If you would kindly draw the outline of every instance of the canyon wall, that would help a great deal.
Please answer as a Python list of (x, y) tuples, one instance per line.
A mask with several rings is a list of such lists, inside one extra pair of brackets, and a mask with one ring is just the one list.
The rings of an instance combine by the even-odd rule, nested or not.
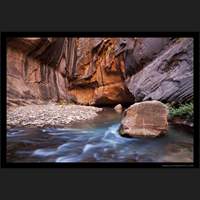
[(8, 105), (24, 105), (34, 103), (40, 103), (50, 101), (67, 100), (68, 98), (67, 92), (68, 84), (66, 74), (63, 69), (62, 60), (63, 51), (64, 47), (64, 38), (56, 40), (52, 38), (15, 38), (7, 41), (7, 99)]
[[(152, 58), (150, 62), (144, 64), (141, 70), (137, 73), (131, 76), (126, 82), (127, 86), (129, 90), (135, 98), (135, 101), (158, 100), (164, 102), (176, 102), (181, 103), (192, 100), (193, 96), (193, 38), (180, 38), (172, 41), (164, 45), (162, 51), (158, 54), (153, 57), (153, 55), (149, 56)], [(140, 54), (145, 56), (145, 52)], [(151, 46), (147, 47), (152, 50)], [(136, 47), (134, 51), (138, 52), (137, 51)], [(135, 58), (137, 61), (137, 54)]]
[(80, 38), (76, 41), (77, 49), (76, 47), (77, 58), (76, 65), (74, 65), (75, 69), (73, 70), (75, 73), (72, 80), (70, 80), (69, 93), (75, 96), (77, 103), (81, 104), (92, 105), (106, 105), (122, 103), (133, 103), (134, 99), (124, 83), (125, 77), (125, 67), (124, 62), (123, 55), (116, 56), (116, 47), (118, 46), (120, 39), (118, 38)]
[(40, 103), (48, 101), (60, 101), (73, 102), (86, 105), (100, 105), (131, 104), (137, 101), (149, 100), (153, 99), (165, 102), (183, 102), (191, 100), (193, 96), (193, 40), (190, 38), (136, 38), (131, 38), (7, 38), (7, 101), (9, 106), (16, 105), (23, 105), (33, 103)]

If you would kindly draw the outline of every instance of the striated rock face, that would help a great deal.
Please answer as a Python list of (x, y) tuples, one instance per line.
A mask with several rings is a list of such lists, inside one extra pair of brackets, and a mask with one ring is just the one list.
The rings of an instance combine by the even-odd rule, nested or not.
[(129, 90), (133, 95), (135, 97), (135, 101), (153, 100), (157, 100), (165, 102), (178, 102), (180, 103), (191, 100), (193, 96), (193, 40), (190, 38), (181, 38), (172, 43), (167, 45), (163, 51), (159, 54), (140, 71), (137, 73), (132, 75), (131, 78), (126, 81), (127, 86)]
[(130, 76), (136, 73), (142, 69), (149, 63), (158, 56), (158, 54), (164, 50), (169, 43), (170, 42), (170, 38), (126, 38), (122, 40), (120, 40), (120, 44), (118, 48), (118, 54), (122, 53), (124, 54), (125, 68), (126, 77)]
[(46, 101), (51, 100), (55, 101), (66, 100), (71, 100), (79, 104), (90, 105), (105, 105), (123, 103), (132, 103), (134, 99), (124, 83), (124, 66), (123, 55), (115, 56), (115, 51), (120, 39), (98, 38), (17, 38), (12, 39), (8, 39), (7, 54), (7, 72), (8, 82), (7, 86), (8, 96), (8, 105), (18, 104), (23, 105), (29, 103), (36, 103), (40, 101)]
[(147, 100), (158, 100), (164, 102), (183, 102), (191, 100), (193, 95), (193, 40), (189, 38), (136, 38), (131, 38), (7, 38), (7, 95), (8, 105), (22, 105), (47, 101), (70, 101), (85, 105), (106, 105), (129, 104), (136, 102)]
[(120, 39), (116, 38), (80, 38), (76, 40), (77, 51), (76, 64), (73, 69), (74, 74), (70, 82), (69, 93), (76, 97), (76, 102), (80, 104), (93, 105), (105, 105), (123, 103), (130, 103), (134, 101), (134, 98), (126, 87), (124, 83), (124, 78), (125, 67), (124, 62), (123, 55), (116, 56), (116, 49), (119, 44)]
[(55, 101), (62, 100), (67, 100), (68, 98), (67, 92), (68, 82), (66, 78), (66, 73), (63, 69), (63, 51), (65, 42), (64, 38), (57, 39), (49, 38), (17, 38), (8, 40), (7, 49), (7, 97), (8, 105), (23, 105), (33, 103), (39, 103), (43, 101), (47, 101), (51, 100)]
[(167, 106), (166, 106), (162, 103), (158, 101), (144, 101), (146, 102), (136, 103), (131, 106), (126, 110), (125, 111), (121, 124), (120, 132), (122, 135), (137, 136), (145, 136), (156, 137), (161, 135), (162, 134), (166, 133), (168, 125), (167, 119), (168, 115), (168, 111)]

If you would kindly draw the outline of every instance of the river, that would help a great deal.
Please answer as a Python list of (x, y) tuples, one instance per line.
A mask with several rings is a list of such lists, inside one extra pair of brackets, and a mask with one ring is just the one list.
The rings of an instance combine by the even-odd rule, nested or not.
[(7, 162), (193, 162), (193, 131), (181, 127), (177, 127), (173, 125), (169, 125), (168, 133), (165, 136), (157, 138), (131, 138), (121, 137), (118, 133), (118, 129), (120, 125), (120, 120), (121, 116), (112, 109), (107, 108), (97, 117), (95, 119), (72, 124), (64, 128), (16, 128), (8, 129), (7, 134)]

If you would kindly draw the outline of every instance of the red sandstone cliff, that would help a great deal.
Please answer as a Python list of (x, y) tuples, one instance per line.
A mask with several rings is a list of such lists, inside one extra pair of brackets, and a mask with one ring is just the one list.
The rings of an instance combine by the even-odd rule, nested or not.
[(22, 105), (32, 103), (38, 103), (42, 101), (73, 101), (79, 104), (92, 105), (106, 105), (122, 103), (131, 103), (144, 100), (153, 99), (164, 101), (187, 101), (191, 99), (193, 95), (193, 53), (192, 49), (193, 41), (189, 38), (176, 39), (168, 38), (11, 38), (7, 40), (7, 93), (8, 105)]
[(77, 103), (93, 105), (102, 105), (124, 103), (130, 103), (134, 101), (133, 97), (126, 87), (124, 83), (125, 75), (124, 77), (125, 68), (124, 64), (123, 55), (116, 56), (115, 52), (117, 46), (119, 42), (119, 38), (112, 39), (110, 38), (80, 38), (76, 40), (76, 46), (77, 60), (73, 70), (75, 72), (72, 80), (70, 80), (69, 94), (76, 96)]
[(64, 73), (62, 62), (62, 57), (64, 53), (64, 38), (59, 39), (47, 38), (16, 38), (8, 40), (7, 45), (7, 91), (8, 105), (19, 104), (36, 103), (40, 101), (44, 101), (53, 100), (55, 101), (63, 99), (64, 101), (68, 97), (67, 93), (68, 83), (65, 72)]

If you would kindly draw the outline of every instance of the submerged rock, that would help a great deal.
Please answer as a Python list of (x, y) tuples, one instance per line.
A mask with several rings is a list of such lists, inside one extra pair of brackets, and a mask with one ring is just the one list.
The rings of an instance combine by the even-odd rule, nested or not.
[(122, 105), (120, 104), (119, 104), (114, 107), (114, 108), (116, 112), (121, 113), (123, 109)]
[(146, 102), (136, 103), (134, 104), (127, 109), (125, 111), (123, 118), (121, 122), (120, 133), (121, 135), (136, 136), (145, 136), (156, 137), (166, 133), (168, 126), (167, 115), (168, 117), (168, 108), (162, 103), (158, 101), (144, 101)]

